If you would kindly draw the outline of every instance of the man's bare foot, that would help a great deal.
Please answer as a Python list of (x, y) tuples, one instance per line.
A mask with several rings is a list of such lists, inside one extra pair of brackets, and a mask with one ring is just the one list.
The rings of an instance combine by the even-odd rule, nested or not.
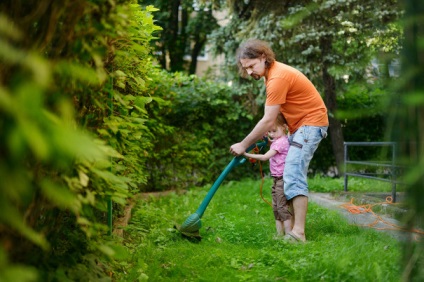
[(303, 235), (303, 238), (299, 236), (293, 232), (288, 232), (284, 237), (285, 240), (295, 242), (305, 243), (306, 241), (305, 237)]

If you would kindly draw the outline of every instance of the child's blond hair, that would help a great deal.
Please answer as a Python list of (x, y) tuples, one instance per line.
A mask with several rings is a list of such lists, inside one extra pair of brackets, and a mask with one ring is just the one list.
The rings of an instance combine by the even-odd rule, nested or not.
[(282, 113), (279, 113), (276, 120), (276, 125), (279, 126), (286, 126), (287, 124), (287, 122), (285, 118)]
[(279, 127), (283, 127), (285, 129), (284, 131), (287, 136), (288, 134), (288, 127), (287, 122), (285, 118), (281, 112), (280, 112), (277, 117), (276, 122), (275, 120), (275, 125)]

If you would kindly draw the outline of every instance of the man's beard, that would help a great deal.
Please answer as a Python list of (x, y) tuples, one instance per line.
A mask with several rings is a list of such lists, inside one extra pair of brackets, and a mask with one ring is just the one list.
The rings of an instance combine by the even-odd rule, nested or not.
[(252, 74), (251, 77), (256, 80), (259, 80), (261, 77), (260, 76), (256, 74)]

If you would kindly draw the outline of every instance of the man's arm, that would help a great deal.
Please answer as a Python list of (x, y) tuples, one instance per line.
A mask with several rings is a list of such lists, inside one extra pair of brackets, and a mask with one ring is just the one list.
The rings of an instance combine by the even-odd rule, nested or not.
[(274, 126), (275, 122), (280, 110), (280, 105), (275, 105), (273, 106), (265, 106), (264, 115), (260, 121), (256, 125), (253, 129), (241, 142), (234, 144), (230, 147), (230, 151), (233, 155), (238, 156), (242, 155), (249, 146), (253, 144), (258, 140), (262, 138), (266, 132), (267, 132)]

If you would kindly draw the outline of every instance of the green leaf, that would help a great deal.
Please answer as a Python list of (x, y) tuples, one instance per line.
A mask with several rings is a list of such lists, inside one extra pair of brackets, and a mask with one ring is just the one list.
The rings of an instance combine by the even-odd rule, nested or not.
[(116, 70), (115, 73), (116, 77), (127, 77), (127, 76), (124, 72), (120, 70)]
[(98, 248), (100, 251), (110, 257), (112, 257), (116, 254), (114, 249), (106, 245), (99, 245)]
[(154, 100), (150, 97), (143, 97), (137, 96), (139, 97), (136, 97), (135, 101), (135, 105), (136, 105), (141, 108), (144, 108), (146, 104), (150, 103)]
[(87, 83), (90, 85), (99, 85), (102, 80), (97, 70), (87, 66), (78, 63), (66, 61), (61, 61), (55, 65), (55, 70), (58, 74), (75, 79), (79, 81)]
[(21, 39), (23, 35), (21, 31), (17, 28), (17, 26), (13, 24), (13, 21), (8, 18), (7, 18), (5, 14), (0, 14), (0, 34), (4, 35), (15, 40)]
[(5, 282), (13, 282), (17, 281), (24, 282), (39, 281), (38, 273), (36, 269), (37, 268), (27, 266), (15, 265), (9, 265), (4, 269), (0, 268), (0, 281)]
[(55, 183), (48, 179), (44, 179), (40, 184), (43, 193), (45, 197), (58, 207), (62, 209), (70, 209), (76, 212), (80, 209), (77, 199), (75, 195), (67, 188), (56, 183)]
[(82, 217), (81, 216), (77, 218), (77, 222), (79, 225), (83, 225), (88, 226), (92, 225), (92, 222), (87, 219), (88, 218)]
[(150, 12), (154, 12), (159, 11), (159, 9), (154, 7), (153, 5), (149, 5), (145, 7), (146, 11)]
[(69, 156), (74, 157), (78, 156), (79, 157), (94, 160), (102, 159), (106, 157), (104, 153), (95, 142), (92, 138), (81, 132), (67, 127), (58, 125), (52, 133), (51, 139), (54, 141), (56, 148)]
[(47, 160), (50, 154), (50, 150), (48, 142), (46, 137), (40, 129), (40, 127), (32, 120), (22, 118), (18, 120), (19, 122), (19, 127), (20, 131), (24, 137), (29, 146), (37, 157), (42, 160)]

